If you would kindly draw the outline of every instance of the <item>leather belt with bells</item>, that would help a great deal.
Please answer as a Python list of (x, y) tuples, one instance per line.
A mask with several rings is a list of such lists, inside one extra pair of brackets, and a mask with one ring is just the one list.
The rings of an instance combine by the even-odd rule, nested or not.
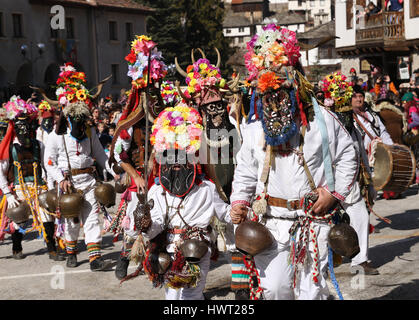
[(268, 196), (267, 203), (268, 205), (278, 207), (286, 208), (290, 211), (294, 211), (300, 209), (302, 209), (301, 202), (301, 200), (299, 199), (286, 200), (286, 199), (271, 197), (273, 196)]

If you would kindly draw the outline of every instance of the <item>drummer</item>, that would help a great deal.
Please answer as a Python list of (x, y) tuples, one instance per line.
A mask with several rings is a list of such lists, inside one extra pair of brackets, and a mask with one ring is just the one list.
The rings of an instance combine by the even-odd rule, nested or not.
[(359, 85), (355, 85), (353, 88), (352, 105), (353, 108), (355, 121), (354, 124), (361, 133), (363, 137), (364, 146), (366, 150), (369, 150), (371, 141), (376, 138), (380, 139), (382, 143), (392, 145), (393, 142), (383, 123), (378, 115), (370, 109), (368, 105), (365, 101), (365, 93)]

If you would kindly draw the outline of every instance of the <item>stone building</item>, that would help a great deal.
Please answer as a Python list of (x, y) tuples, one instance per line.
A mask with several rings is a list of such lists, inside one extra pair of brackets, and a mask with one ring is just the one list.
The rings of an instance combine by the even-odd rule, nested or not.
[[(146, 34), (146, 16), (150, 14), (152, 9), (139, 4), (131, 0), (18, 0), (8, 1), (2, 0), (0, 8), (0, 100), (5, 101), (13, 94), (20, 94), (23, 98), (29, 97), (32, 91), (27, 85), (32, 85), (48, 88), (55, 83), (59, 72), (59, 66), (67, 62), (72, 62), (78, 70), (86, 73), (88, 88), (93, 88), (100, 80), (112, 74), (112, 78), (104, 87), (103, 92), (107, 94), (118, 94), (122, 88), (128, 88), (130, 83), (127, 74), (127, 65), (124, 58), (129, 52), (130, 44), (135, 34)], [(64, 12), (64, 23), (57, 29), (51, 28), (51, 20), (60, 17), (61, 12)], [(52, 7), (58, 5), (65, 10), (51, 12)], [(54, 90), (49, 89), (49, 97), (54, 98)]]

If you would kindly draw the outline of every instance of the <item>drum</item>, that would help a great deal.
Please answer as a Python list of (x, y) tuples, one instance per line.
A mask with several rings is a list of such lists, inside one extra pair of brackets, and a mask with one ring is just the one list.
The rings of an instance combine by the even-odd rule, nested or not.
[(411, 150), (406, 146), (397, 144), (391, 145), (387, 145), (380, 142), (379, 141), (373, 151), (374, 159), (372, 179), (375, 190), (391, 191), (400, 193), (406, 190), (412, 183), (415, 176), (415, 172), (416, 160)]

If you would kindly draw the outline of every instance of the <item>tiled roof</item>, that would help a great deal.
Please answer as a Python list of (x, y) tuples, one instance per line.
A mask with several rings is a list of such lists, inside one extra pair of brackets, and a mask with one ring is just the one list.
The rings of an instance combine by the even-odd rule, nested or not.
[(253, 3), (262, 3), (265, 1), (263, 0), (232, 0), (231, 3), (231, 4), (235, 5), (233, 4), (238, 4)]
[(302, 24), (306, 23), (306, 20), (304, 15), (293, 12), (280, 12), (270, 17), (267, 19), (271, 20), (275, 19), (277, 24), (281, 25), (285, 25)]
[(238, 13), (234, 13), (230, 11), (228, 11), (227, 15), (224, 17), (223, 26), (225, 28), (239, 27), (243, 27), (250, 26), (251, 24), (249, 19), (242, 14)]
[(335, 21), (330, 21), (330, 22), (322, 24), (316, 27), (315, 27), (308, 31), (301, 33), (297, 34), (298, 39), (319, 39), (326, 36), (335, 36)]
[(140, 4), (132, 0), (29, 0), (33, 3), (52, 4), (62, 4), (86, 6), (101, 7), (115, 8), (124, 9), (136, 10), (147, 11), (153, 11), (153, 9), (146, 6)]

